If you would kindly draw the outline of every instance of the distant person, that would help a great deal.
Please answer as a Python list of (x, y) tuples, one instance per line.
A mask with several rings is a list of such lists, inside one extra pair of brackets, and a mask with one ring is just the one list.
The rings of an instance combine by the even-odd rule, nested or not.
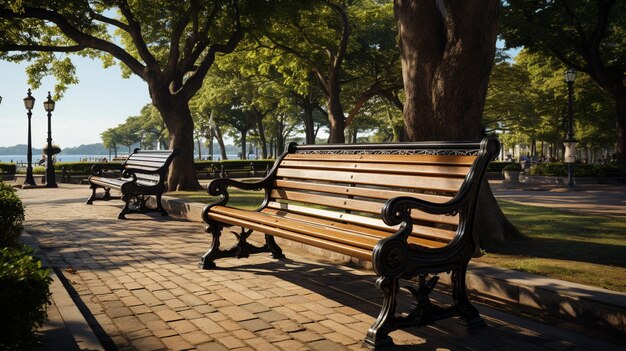
[(44, 153), (44, 156), (43, 154), (38, 162), (38, 165), (41, 166), (45, 164), (46, 160), (46, 156)]

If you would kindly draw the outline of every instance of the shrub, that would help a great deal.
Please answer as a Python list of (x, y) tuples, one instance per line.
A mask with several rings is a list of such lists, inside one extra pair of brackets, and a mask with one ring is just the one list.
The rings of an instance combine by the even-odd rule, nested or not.
[(0, 181), (0, 247), (16, 246), (22, 229), (22, 223), (24, 219), (24, 208), (22, 203), (12, 186), (7, 185)]
[(14, 163), (8, 163), (0, 162), (0, 174), (15, 174), (16, 172), (16, 164)]
[(115, 165), (111, 167), (115, 167), (121, 164), (120, 162), (59, 162), (55, 164), (55, 168), (57, 172), (61, 172), (63, 170), (70, 174), (92, 174), (92, 167), (97, 164), (102, 165), (106, 168), (106, 165)]
[[(32, 169), (33, 174), (45, 174), (46, 171), (45, 166), (33, 166)], [(18, 174), (25, 174), (28, 172), (24, 169), (22, 169), (16, 172)]]
[(506, 161), (506, 162), (501, 161), (499, 162), (491, 162), (488, 167), (487, 171), (490, 172), (496, 172), (501, 173), (504, 168), (509, 165), (514, 164), (519, 164), (516, 162), (510, 162)]
[[(577, 177), (622, 177), (626, 176), (626, 169), (617, 165), (601, 164), (575, 164), (573, 167), (573, 175)], [(531, 175), (540, 176), (552, 176), (565, 177), (568, 173), (568, 165), (564, 163), (543, 163), (535, 165), (531, 168), (530, 173)]]
[(503, 168), (504, 171), (521, 171), (522, 168), (520, 164), (518, 163), (510, 163), (504, 167)]
[(7, 248), (0, 248), (0, 312), (0, 350), (33, 350), (39, 343), (35, 333), (37, 327), (41, 326), (47, 317), (46, 306), (50, 304), (50, 296), (49, 285), (51, 281), (48, 270), (41, 267), (41, 261), (31, 256), (33, 251), (24, 247)]

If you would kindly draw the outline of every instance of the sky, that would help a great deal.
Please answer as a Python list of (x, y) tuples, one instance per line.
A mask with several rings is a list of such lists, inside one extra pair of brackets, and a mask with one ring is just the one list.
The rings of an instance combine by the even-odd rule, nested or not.
[[(125, 121), (127, 117), (139, 114), (142, 107), (150, 102), (147, 84), (136, 76), (124, 79), (118, 66), (103, 69), (101, 61), (75, 56), (71, 57), (77, 68), (78, 84), (70, 86), (61, 100), (56, 101), (55, 110), (52, 114), (52, 142), (63, 148), (101, 142), (100, 133)], [(27, 96), (28, 87), (26, 71), (27, 63), (16, 64), (0, 60), (0, 95), (2, 99), (0, 106), (0, 147), (13, 146), (17, 144), (27, 144), (27, 113), (22, 100)], [(43, 105), (49, 91), (54, 95), (55, 78), (47, 77), (43, 82), (40, 88), (31, 92), (36, 101), (31, 121), (32, 127), (32, 141), (33, 147), (41, 148), (47, 141), (47, 115)]]

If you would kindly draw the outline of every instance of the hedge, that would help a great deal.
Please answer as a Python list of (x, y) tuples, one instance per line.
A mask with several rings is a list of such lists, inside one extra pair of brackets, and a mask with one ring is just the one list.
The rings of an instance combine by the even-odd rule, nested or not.
[(55, 168), (56, 172), (61, 172), (64, 170), (70, 174), (92, 174), (92, 167), (95, 165), (113, 165), (112, 167), (118, 166), (122, 163), (116, 161), (114, 162), (59, 162), (55, 164)]
[(50, 303), (51, 294), (48, 287), (51, 282), (48, 270), (41, 267), (41, 262), (32, 256), (33, 251), (25, 247), (5, 247), (0, 249), (0, 312), (0, 350), (33, 350), (40, 344), (35, 331), (47, 318), (46, 308)]
[(16, 164), (14, 163), (10, 163), (0, 162), (0, 174), (15, 174), (16, 172)]
[(7, 185), (0, 181), (0, 247), (14, 247), (18, 245), (18, 240), (22, 230), (22, 225), (24, 218), (24, 208), (22, 203), (12, 186)]
[[(626, 167), (607, 164), (573, 164), (573, 175), (576, 177), (626, 177)], [(564, 177), (568, 175), (568, 165), (564, 163), (540, 163), (530, 167), (530, 175), (539, 176), (553, 176)]]
[(515, 164), (520, 164), (517, 162), (505, 162), (501, 161), (499, 162), (491, 162), (488, 167), (487, 171), (490, 172), (496, 172), (501, 173), (504, 168), (510, 165)]

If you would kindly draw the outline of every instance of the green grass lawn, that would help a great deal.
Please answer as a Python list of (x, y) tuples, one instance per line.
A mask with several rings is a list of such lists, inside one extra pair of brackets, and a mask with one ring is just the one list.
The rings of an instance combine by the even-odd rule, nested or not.
[(479, 261), (503, 267), (578, 283), (595, 286), (626, 293), (626, 220), (598, 215), (588, 215), (542, 207), (521, 205), (499, 200), (503, 211), (516, 227), (530, 239), (515, 241), (499, 244), (488, 244), (483, 247), (486, 253)]
[[(521, 205), (510, 202), (500, 201), (501, 208), (507, 216), (528, 239), (496, 244), (490, 244), (483, 247), (485, 255), (475, 260), (502, 267), (582, 284), (595, 286), (626, 293), (626, 221), (615, 218), (595, 215), (587, 215), (541, 207)], [(261, 204), (264, 192), (239, 191), (231, 188), (229, 205), (252, 210)], [(206, 204), (218, 200), (203, 192), (174, 192), (167, 195)]]

